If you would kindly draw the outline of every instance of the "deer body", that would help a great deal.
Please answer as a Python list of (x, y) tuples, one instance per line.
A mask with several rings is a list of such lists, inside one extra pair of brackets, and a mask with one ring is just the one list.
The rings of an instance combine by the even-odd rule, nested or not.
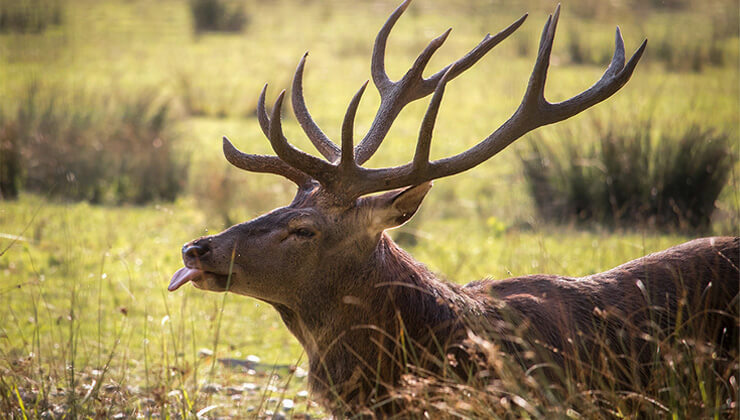
[[(377, 403), (375, 411), (384, 411), (382, 403), (407, 369), (473, 374), (475, 350), (469, 346), (471, 336), (502, 337), (502, 346), (515, 353), (528, 343), (542, 343), (556, 365), (566, 367), (581, 355), (587, 358), (603, 332), (607, 339), (600, 347), (613, 346), (617, 353), (649, 360), (642, 341), (651, 332), (652, 308), (659, 310), (657, 322), (667, 328), (690, 318), (703, 339), (726, 343), (723, 338), (736, 333), (737, 326), (724, 315), (736, 312), (738, 287), (738, 238), (711, 238), (694, 241), (631, 262), (604, 273), (577, 279), (546, 275), (532, 276), (496, 281), (486, 280), (460, 286), (442, 281), (396, 245), (384, 231), (403, 224), (413, 216), (431, 187), (432, 180), (465, 171), (487, 160), (530, 130), (571, 117), (611, 96), (628, 81), (645, 48), (644, 42), (626, 63), (622, 37), (617, 29), (614, 58), (601, 79), (587, 90), (561, 103), (548, 103), (543, 94), (559, 10), (559, 6), (544, 26), (537, 59), (520, 106), (502, 126), (465, 153), (434, 161), (429, 160), (433, 128), (446, 84), (469, 68), (522, 24), (526, 15), (494, 36), (488, 35), (465, 56), (426, 79), (421, 76), (430, 58), (449, 35), (449, 30), (429, 43), (403, 78), (392, 82), (384, 69), (385, 46), (390, 31), (410, 2), (406, 1), (393, 12), (376, 37), (371, 66), (372, 79), (381, 96), (381, 105), (366, 136), (355, 146), (353, 138), (354, 119), (366, 82), (351, 100), (342, 125), (340, 145), (331, 142), (310, 116), (303, 97), (302, 78), (307, 56), (302, 57), (294, 76), (291, 96), (294, 113), (304, 131), (325, 160), (298, 150), (284, 137), (281, 126), (282, 91), (268, 116), (263, 88), (257, 111), (260, 125), (277, 156), (252, 155), (238, 151), (224, 136), (223, 149), (228, 161), (243, 170), (278, 174), (296, 183), (299, 191), (291, 204), (211, 236), (199, 238), (182, 246), (183, 267), (174, 274), (168, 289), (173, 291), (189, 282), (203, 290), (243, 294), (271, 304), (307, 352), (310, 366), (310, 386), (334, 413), (358, 412)], [(371, 169), (360, 166), (379, 148), (395, 118), (406, 104), (432, 94), (420, 131), (413, 162), (398, 167)], [(713, 314), (701, 325), (691, 316), (701, 310)]]
[[(347, 287), (343, 292), (309, 296), (293, 305), (274, 305), (291, 331), (306, 349), (311, 373), (310, 386), (318, 397), (333, 406), (365, 407), (388, 396), (384, 393), (397, 384), (401, 374), (408, 371), (403, 352), (413, 352), (415, 367), (438, 372), (442, 354), (452, 353), (466, 363), (467, 352), (461, 351), (471, 329), (506, 327), (512, 318), (527, 324), (525, 340), (542, 340), (552, 352), (546, 360), (566, 363), (562, 355), (583, 353), (600, 347), (590, 339), (611, 337), (637, 354), (624, 354), (646, 365), (653, 356), (650, 346), (638, 337), (639, 333), (652, 331), (648, 325), (651, 315), (661, 314), (662, 328), (671, 329), (679, 310), (685, 312), (684, 318), (711, 308), (717, 310), (682, 326), (700, 339), (723, 342), (729, 352), (737, 347), (737, 330), (740, 253), (740, 238), (719, 237), (698, 239), (627, 263), (608, 271), (580, 278), (573, 278), (551, 275), (535, 275), (499, 280), (477, 281), (461, 286), (441, 281), (384, 235), (368, 264), (332, 280)], [(604, 326), (609, 330), (598, 335), (594, 330)], [(628, 334), (622, 340), (616, 338), (621, 334)], [(401, 344), (403, 334), (407, 344)]]

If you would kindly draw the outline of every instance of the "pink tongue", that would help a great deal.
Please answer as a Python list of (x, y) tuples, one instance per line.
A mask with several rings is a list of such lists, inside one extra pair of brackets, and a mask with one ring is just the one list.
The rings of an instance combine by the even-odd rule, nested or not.
[(168, 291), (174, 291), (186, 283), (202, 274), (202, 270), (195, 269), (184, 267), (174, 273), (168, 287)]

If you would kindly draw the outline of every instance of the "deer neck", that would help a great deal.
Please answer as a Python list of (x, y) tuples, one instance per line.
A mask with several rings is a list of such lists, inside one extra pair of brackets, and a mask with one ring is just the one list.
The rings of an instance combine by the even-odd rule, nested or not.
[(458, 288), (437, 279), (435, 275), (396, 244), (384, 232), (371, 255), (366, 261), (344, 267), (331, 267), (316, 275), (315, 285), (328, 285), (305, 291), (299, 300), (289, 305), (273, 304), (280, 313), (287, 326), (305, 346), (313, 341), (319, 344), (328, 344), (327, 340), (335, 339), (339, 333), (363, 324), (371, 324), (379, 326), (389, 320), (387, 316), (399, 312), (406, 318), (425, 318), (438, 315), (439, 311), (450, 306), (444, 303)]
[[(341, 270), (332, 281), (320, 283), (336, 285), (335, 290), (324, 290), (306, 297), (304, 303), (290, 306), (275, 305), (287, 326), (302, 344), (308, 356), (312, 374), (316, 381), (332, 383), (353, 382), (353, 375), (370, 365), (377, 365), (379, 359), (400, 351), (397, 347), (401, 341), (427, 344), (432, 340), (448, 340), (460, 329), (458, 309), (465, 307), (467, 299), (457, 286), (439, 280), (424, 266), (395, 244), (388, 235), (383, 234), (367, 263)], [(395, 382), (400, 369), (389, 365), (394, 362), (386, 360), (383, 375), (388, 382)]]

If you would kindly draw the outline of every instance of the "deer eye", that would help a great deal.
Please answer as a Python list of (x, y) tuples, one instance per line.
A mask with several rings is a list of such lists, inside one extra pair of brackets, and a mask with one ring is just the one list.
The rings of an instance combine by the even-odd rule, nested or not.
[(289, 233), (298, 237), (305, 238), (310, 238), (314, 236), (315, 236), (315, 232), (307, 228), (298, 228), (293, 230)]

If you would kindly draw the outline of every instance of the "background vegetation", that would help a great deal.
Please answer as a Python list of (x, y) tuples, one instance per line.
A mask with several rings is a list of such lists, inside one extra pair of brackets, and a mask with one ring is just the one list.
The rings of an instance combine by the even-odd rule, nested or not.
[[(541, 136), (534, 136), (531, 153), (522, 160), (525, 175), (539, 215), (544, 219), (559, 222), (597, 223), (611, 227), (636, 227), (644, 224), (655, 229), (704, 231), (708, 229), (718, 196), (726, 185), (735, 164), (729, 141), (729, 135), (692, 125), (682, 128), (683, 132), (664, 132), (656, 139), (649, 121), (617, 122), (611, 121), (608, 127), (597, 126), (593, 133), (567, 132), (557, 145), (548, 146)], [(589, 136), (595, 136), (596, 140), (588, 141)]]
[[(180, 244), (289, 202), (294, 186), (276, 176), (244, 173), (228, 165), (221, 155), (220, 137), (227, 134), (243, 151), (272, 153), (253, 115), (261, 84), (269, 81), (268, 102), (288, 84), (300, 56), (310, 50), (304, 88), (309, 108), (326, 133), (336, 140), (346, 104), (369, 75), (369, 56), (376, 31), (396, 4), (394, 0), (351, 2), (144, 0), (0, 1), (0, 197), (0, 330), (0, 412), (29, 417), (171, 417), (264, 416), (272, 412), (321, 414), (305, 395), (302, 350), (267, 304), (240, 297), (202, 293), (189, 287), (167, 295), (168, 278), (180, 265)], [(629, 51), (648, 37), (648, 50), (629, 84), (612, 99), (556, 127), (540, 129), (480, 167), (449, 180), (438, 180), (417, 217), (394, 235), (419, 260), (455, 282), (547, 272), (581, 277), (703, 234), (739, 234), (740, 207), (738, 167), (738, 4), (732, 0), (654, 2), (573, 0), (564, 3), (547, 88), (549, 100), (562, 100), (590, 86), (600, 75), (613, 50), (613, 28), (619, 24)], [(432, 71), (458, 58), (489, 32), (496, 32), (528, 10), (530, 17), (521, 29), (447, 89), (433, 143), (433, 159), (458, 153), (488, 135), (514, 111), (526, 86), (543, 22), (556, 5), (550, 1), (417, 0), (397, 25), (389, 42), (387, 63), (391, 77), (399, 77), (430, 39), (451, 26), (454, 33), (428, 66)], [(706, 389), (699, 374), (684, 393), (666, 395), (655, 415), (687, 412), (677, 394), (699, 403), (698, 414), (724, 413), (736, 402), (737, 378)], [(538, 408), (517, 411), (531, 418), (556, 413), (574, 418), (598, 407), (562, 400), (508, 372), (521, 387), (497, 403)], [(386, 166), (410, 160), (425, 101), (408, 106), (369, 166)], [(687, 199), (703, 196), (697, 223), (676, 212), (668, 197), (652, 193), (679, 172), (712, 176), (705, 188), (679, 180), (672, 189)], [(619, 179), (626, 199), (640, 198), (634, 212), (593, 199), (610, 196), (604, 178)], [(552, 195), (565, 201), (562, 208), (543, 212), (529, 179), (538, 172)], [(368, 93), (358, 111), (357, 133), (367, 130), (380, 98)], [(284, 125), (287, 137), (306, 151), (312, 148), (288, 112)], [(659, 211), (671, 210), (658, 218), (641, 213), (655, 201)], [(602, 416), (623, 414), (629, 406), (616, 406)], [(593, 206), (590, 210), (570, 210), (579, 200)], [(569, 195), (578, 181), (590, 191)], [(723, 167), (723, 175), (707, 170), (709, 162)], [(620, 162), (639, 162), (647, 174)], [(236, 366), (217, 359), (239, 359)], [(677, 380), (669, 374), (666, 387)]]

